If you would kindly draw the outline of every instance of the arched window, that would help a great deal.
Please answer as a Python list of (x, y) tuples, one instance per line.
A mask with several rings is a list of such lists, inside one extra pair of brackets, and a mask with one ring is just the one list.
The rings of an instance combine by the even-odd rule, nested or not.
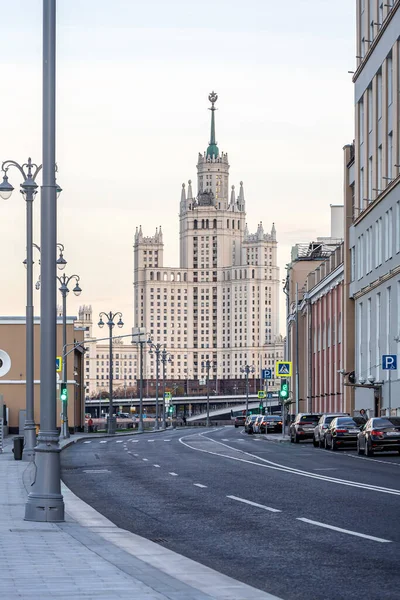
[(198, 228), (198, 223), (196, 218), (194, 221), (194, 229), (197, 230)]
[(242, 279), (242, 270), (240, 270), (239, 275), (240, 279)]
[(206, 228), (205, 227), (205, 221), (206, 220), (202, 219), (202, 229)]
[(178, 273), (177, 276), (177, 281), (180, 282), (181, 280), (181, 273)]
[(154, 272), (150, 272), (150, 280), (154, 280)]
[(214, 219), (213, 222), (213, 229), (217, 229), (217, 219)]
[(160, 273), (161, 272), (157, 272), (157, 277), (156, 275), (157, 281), (160, 281), (161, 276)]
[(175, 275), (172, 271), (171, 276), (171, 281), (175, 281)]
[(229, 219), (227, 219), (227, 228), (229, 228)]
[(237, 225), (237, 229), (240, 230), (240, 222), (238, 219)]
[(184, 282), (188, 281), (187, 280), (187, 274), (185, 271), (184, 276)]
[(237, 270), (235, 270), (235, 281), (237, 278)]
[(209, 229), (209, 219), (206, 219), (206, 228)]
[(256, 270), (252, 269), (252, 276), (253, 280), (255, 277), (255, 271)]
[(245, 269), (244, 272), (244, 278), (247, 279), (247, 269)]
[(230, 281), (230, 273), (228, 270), (227, 276), (227, 280)]
[(168, 275), (165, 271), (163, 275), (163, 280), (166, 281), (168, 280)]
[(235, 227), (235, 222), (232, 218), (232, 229), (236, 228)]

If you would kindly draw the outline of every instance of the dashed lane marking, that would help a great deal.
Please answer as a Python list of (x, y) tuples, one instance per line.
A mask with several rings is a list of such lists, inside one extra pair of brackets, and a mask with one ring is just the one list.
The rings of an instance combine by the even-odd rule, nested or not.
[(152, 465), (157, 468), (160, 468), (160, 465), (156, 464)]
[(196, 484), (192, 484), (195, 486), (201, 488), (207, 488), (207, 486), (199, 483), (194, 483)]
[(253, 506), (268, 511), (276, 513), (282, 512), (281, 510), (266, 506), (255, 502), (238, 497), (232, 495), (228, 495), (227, 498)]
[(90, 444), (92, 442), (90, 441), (85, 441), (82, 443), (86, 444)]
[(150, 439), (146, 441), (150, 442), (154, 442), (156, 440), (152, 439), (150, 441)]
[(297, 518), (297, 520), (324, 528), (343, 533), (354, 536), (363, 538), (382, 543), (391, 543), (391, 541), (373, 536), (341, 528), (323, 523), (315, 521), (305, 518)]
[(178, 474), (174, 472), (173, 472), (168, 473), (172, 476), (178, 476)]
[(100, 444), (104, 444), (107, 443), (107, 440), (102, 440), (104, 441), (100, 441)]
[(146, 458), (141, 459), (146, 462), (147, 461), (149, 460)]
[(117, 440), (116, 443), (123, 443), (123, 440)]

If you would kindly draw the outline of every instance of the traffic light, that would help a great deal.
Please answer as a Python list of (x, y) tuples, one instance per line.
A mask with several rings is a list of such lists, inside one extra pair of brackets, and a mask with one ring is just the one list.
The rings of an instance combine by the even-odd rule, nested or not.
[(356, 379), (355, 372), (353, 371), (348, 374), (348, 380), (350, 384), (354, 385), (356, 383)]
[(282, 379), (281, 382), (281, 389), (279, 393), (280, 398), (283, 400), (284, 400), (288, 399), (289, 393), (289, 388), (288, 384), (287, 379)]
[(170, 405), (169, 408), (169, 412), (172, 416), (174, 410), (174, 406), (172, 405)]
[(68, 398), (68, 394), (67, 385), (66, 383), (61, 383), (61, 387), (60, 398), (61, 401), (66, 402)]

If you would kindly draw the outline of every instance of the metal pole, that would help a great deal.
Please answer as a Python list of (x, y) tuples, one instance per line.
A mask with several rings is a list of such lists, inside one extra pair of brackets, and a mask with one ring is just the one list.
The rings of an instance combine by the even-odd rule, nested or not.
[(165, 409), (165, 393), (166, 383), (165, 376), (166, 378), (165, 370), (166, 354), (162, 356), (163, 372), (163, 408), (162, 417), (163, 427), (165, 430), (166, 426)]
[(389, 386), (388, 402), (389, 408), (389, 418), (391, 415), (391, 370), (389, 370), (389, 382), (388, 380)]
[(43, 130), (42, 134), (43, 156), (43, 181), (41, 195), (41, 304), (40, 383), (40, 429), (35, 459), (36, 467), (35, 478), (25, 507), (25, 519), (35, 521), (64, 522), (64, 502), (61, 494), (60, 473), (60, 456), (59, 435), (57, 429), (57, 409), (55, 397), (56, 385), (55, 359), (56, 355), (56, 263), (55, 259), (57, 247), (56, 233), (57, 229), (57, 212), (55, 170), (55, 98), (56, 50), (56, 0), (43, 0)]
[(108, 430), (109, 434), (115, 434), (114, 423), (114, 418), (113, 395), (113, 363), (112, 350), (113, 346), (112, 329), (113, 325), (112, 320), (112, 315), (110, 311), (108, 327), (109, 325), (109, 407)]
[(249, 378), (248, 380), (249, 374), (249, 368), (247, 364), (246, 366), (246, 419), (248, 416), (248, 412), (249, 394)]
[(140, 346), (140, 386), (139, 390), (140, 400), (139, 410), (140, 410), (138, 430), (139, 432), (143, 432), (143, 377), (143, 342), (139, 342)]
[(24, 430), (25, 444), (24, 455), (29, 461), (33, 461), (35, 456), (34, 449), (36, 445), (36, 429), (34, 419), (34, 320), (33, 297), (33, 224), (33, 190), (28, 190), (26, 194), (26, 207), (27, 269), (27, 294), (26, 317), (26, 410)]
[(208, 359), (206, 363), (207, 381), (207, 415), (206, 424), (208, 428), (210, 426), (209, 407), (209, 377), (210, 363)]
[[(64, 286), (62, 283), (61, 293), (62, 295), (62, 301), (63, 335), (62, 333), (63, 341), (63, 350), (67, 345), (66, 316), (66, 305), (67, 289), (62, 289)], [(62, 402), (62, 428), (61, 432), (64, 439), (70, 438), (68, 423), (68, 418), (67, 414), (68, 408), (68, 399)], [(67, 386), (68, 375), (67, 374), (67, 354), (65, 353), (62, 364), (62, 382)], [(67, 390), (67, 399), (68, 397), (68, 392)]]
[(159, 410), (159, 358), (160, 350), (158, 346), (155, 351), (156, 357), (156, 414), (155, 425), (154, 429), (157, 431), (159, 428), (159, 424), (158, 420)]
[(296, 403), (296, 414), (300, 413), (299, 412), (299, 337), (298, 326), (299, 322), (298, 317), (298, 283), (296, 283), (296, 294), (295, 298), (296, 306), (296, 336), (295, 340), (296, 346), (295, 352), (296, 356), (296, 397), (295, 399)]

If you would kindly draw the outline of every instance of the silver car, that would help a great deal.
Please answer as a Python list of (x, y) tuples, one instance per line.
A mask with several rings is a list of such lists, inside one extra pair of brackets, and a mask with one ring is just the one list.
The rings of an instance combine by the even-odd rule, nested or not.
[(342, 416), (351, 416), (347, 413), (341, 412), (331, 413), (323, 414), (320, 418), (317, 425), (314, 430), (313, 439), (313, 443), (314, 447), (318, 447), (323, 448), (325, 441), (325, 434), (330, 424), (335, 417)]

